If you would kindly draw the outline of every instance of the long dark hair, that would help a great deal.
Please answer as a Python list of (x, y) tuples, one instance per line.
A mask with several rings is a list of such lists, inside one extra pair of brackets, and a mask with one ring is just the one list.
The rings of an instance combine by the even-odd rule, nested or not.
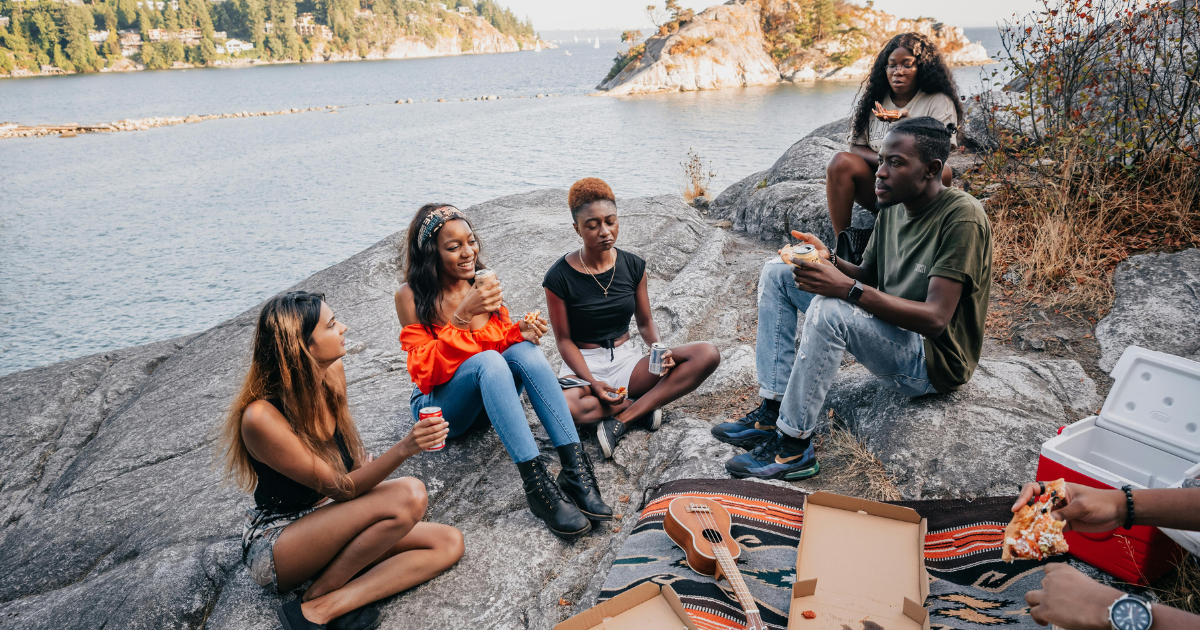
[[(421, 207), (414, 216), (407, 232), (405, 281), (413, 291), (417, 317), (422, 326), (433, 336), (433, 325), (436, 319), (441, 300), (440, 261), (436, 233), (427, 239), (423, 244), (418, 244), (423, 222), (430, 213), (441, 208), (457, 209), (450, 204), (438, 203), (430, 203)], [(480, 256), (476, 256), (475, 270), (484, 268)], [(474, 227), (466, 217), (463, 218), (474, 233)], [(476, 234), (476, 241), (482, 253), (482, 245)]]
[[(304, 445), (341, 475), (347, 472), (334, 439), (334, 431), (340, 432), (357, 467), (365, 458), (360, 436), (349, 412), (345, 389), (340, 383), (318, 377), (318, 365), (307, 346), (319, 321), (323, 296), (306, 292), (291, 292), (269, 299), (260, 313), (254, 335), (250, 366), (223, 425), (222, 440), (226, 474), (247, 492), (252, 492), (257, 481), (241, 433), (242, 420), (246, 407), (258, 400), (276, 398), (280, 400), (287, 420)], [(335, 420), (332, 430), (325, 422), (326, 413)], [(349, 480), (340, 476), (339, 486)]]
[(858, 137), (866, 134), (873, 107), (876, 101), (882, 102), (891, 90), (887, 77), (886, 68), (889, 56), (898, 48), (906, 48), (916, 59), (917, 89), (928, 94), (944, 93), (953, 102), (956, 113), (956, 125), (961, 126), (963, 113), (953, 76), (935, 44), (923, 34), (912, 32), (895, 35), (878, 54), (869, 77), (865, 80), (861, 96), (856, 106), (852, 124), (852, 137)]

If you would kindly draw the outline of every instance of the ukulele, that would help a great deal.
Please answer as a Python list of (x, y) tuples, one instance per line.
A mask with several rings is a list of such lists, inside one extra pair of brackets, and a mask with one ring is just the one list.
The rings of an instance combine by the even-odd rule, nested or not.
[(769, 630), (761, 618), (755, 601), (744, 582), (735, 562), (741, 551), (739, 544), (730, 535), (730, 516), (726, 509), (714, 500), (693, 496), (682, 496), (671, 501), (664, 519), (664, 529), (673, 541), (684, 551), (689, 567), (700, 574), (713, 577), (718, 580), (723, 577), (729, 582), (747, 618), (746, 630)]

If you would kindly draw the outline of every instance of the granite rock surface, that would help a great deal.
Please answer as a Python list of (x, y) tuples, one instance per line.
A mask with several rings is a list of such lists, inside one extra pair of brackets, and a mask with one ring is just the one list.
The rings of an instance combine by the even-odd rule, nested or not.
[(1200, 249), (1190, 249), (1175, 253), (1150, 253), (1131, 257), (1117, 267), (1113, 279), (1115, 298), (1110, 313), (1097, 324), (1095, 333), (1101, 347), (1100, 368), (1109, 373), (1127, 347), (1133, 345), (1200, 361)]

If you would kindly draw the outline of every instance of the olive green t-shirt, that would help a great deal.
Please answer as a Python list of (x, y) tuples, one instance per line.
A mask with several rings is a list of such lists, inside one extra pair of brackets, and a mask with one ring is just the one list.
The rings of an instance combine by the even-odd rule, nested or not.
[(917, 214), (910, 214), (902, 204), (881, 209), (864, 255), (863, 266), (869, 280), (882, 292), (908, 300), (922, 302), (926, 300), (930, 277), (941, 276), (964, 284), (961, 297), (946, 329), (936, 338), (924, 340), (928, 377), (934, 388), (941, 393), (955, 391), (970, 379), (980, 357), (990, 292), (992, 249), (990, 224), (980, 202), (960, 189), (948, 188)]

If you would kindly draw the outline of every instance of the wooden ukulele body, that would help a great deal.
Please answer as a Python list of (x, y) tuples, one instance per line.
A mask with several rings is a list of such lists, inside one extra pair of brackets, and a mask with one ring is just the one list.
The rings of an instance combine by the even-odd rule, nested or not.
[[(741, 551), (740, 547), (730, 534), (731, 519), (727, 510), (717, 502), (710, 499), (684, 496), (674, 499), (669, 505), (664, 520), (664, 528), (668, 535), (685, 553), (686, 559), (690, 568), (700, 574), (720, 579), (723, 575), (711, 542), (703, 535), (706, 529), (716, 529), (722, 543), (735, 561), (740, 555)], [(701, 516), (697, 513), (688, 511), (688, 506), (695, 504), (706, 505), (710, 511), (707, 515), (716, 527), (708, 526), (701, 522)]]

